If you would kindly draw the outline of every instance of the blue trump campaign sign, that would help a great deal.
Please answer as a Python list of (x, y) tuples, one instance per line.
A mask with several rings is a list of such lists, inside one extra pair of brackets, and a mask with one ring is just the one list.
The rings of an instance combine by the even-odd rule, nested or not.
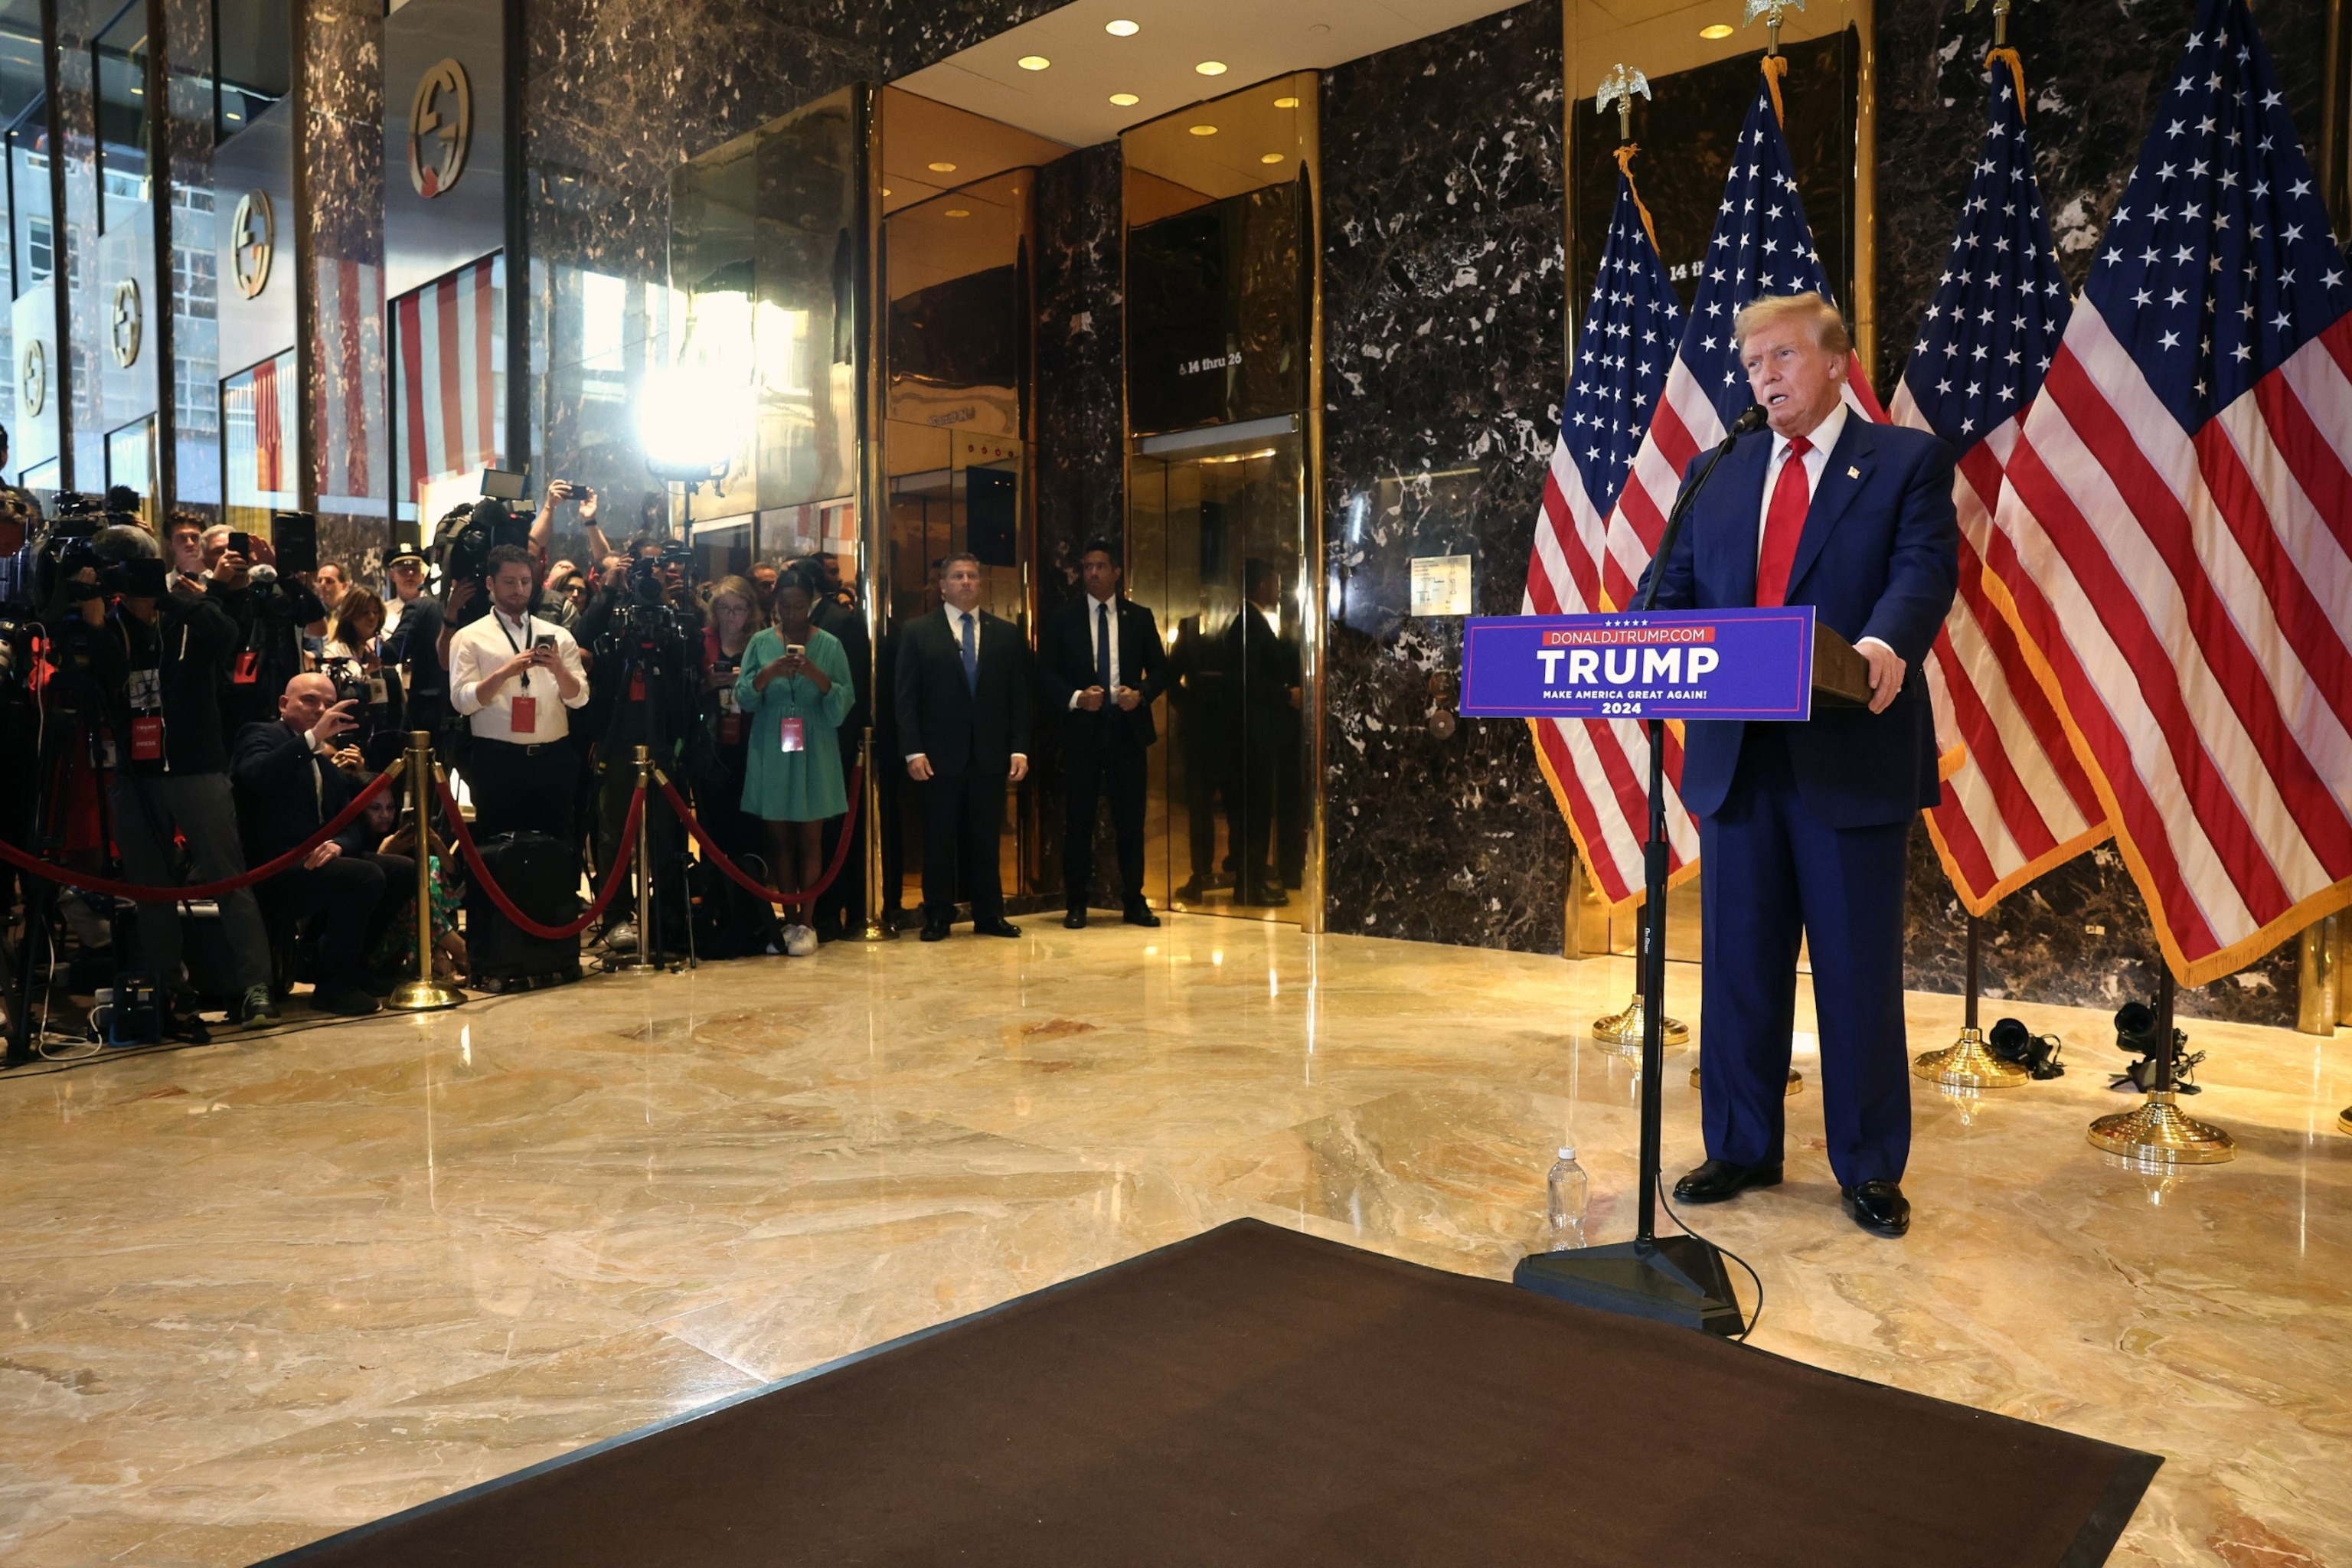
[(1560, 719), (1675, 719), (1802, 721), (1811, 717), (1814, 609), (1810, 605), (1756, 609), (1470, 618), (1465, 626), (1462, 714)]

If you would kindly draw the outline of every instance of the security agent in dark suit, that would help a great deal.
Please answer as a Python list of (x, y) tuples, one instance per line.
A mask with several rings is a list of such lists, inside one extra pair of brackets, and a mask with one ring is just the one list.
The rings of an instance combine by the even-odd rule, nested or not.
[(1707, 1159), (1676, 1184), (1679, 1202), (1715, 1202), (1781, 1181), (1784, 1102), (1800, 939), (1808, 939), (1818, 1022), (1828, 1155), (1847, 1212), (1864, 1230), (1893, 1237), (1907, 1231), (1910, 1208), (1900, 1189), (1910, 1139), (1909, 1059), (1904, 1024), (1902, 952), (1907, 839), (1913, 816), (1940, 798), (1931, 712), (1921, 666), (1954, 598), (1958, 571), (1952, 451), (1934, 435), (1868, 422), (1843, 403), (1851, 342), (1834, 308), (1811, 293), (1760, 300), (1739, 313), (1734, 343), (1771, 430), (1742, 437), (1694, 504), (1671, 557), (1658, 565), (1660, 610), (1805, 604), (1868, 658), (1873, 696), (1867, 709), (1826, 710), (1801, 725), (1695, 721), (1686, 729), (1681, 796), (1700, 820), (1704, 925), (1702, 1102)]
[(1087, 542), (1079, 563), (1084, 596), (1057, 611), (1044, 626), (1040, 652), (1046, 700), (1066, 713), (1062, 726), (1066, 806), (1065, 872), (1069, 929), (1084, 929), (1093, 869), (1093, 845), (1099, 797), (1108, 795), (1114, 826), (1125, 922), (1149, 928), (1161, 924), (1145, 900), (1143, 828), (1147, 780), (1147, 750), (1158, 738), (1151, 707), (1166, 685), (1166, 662), (1152, 612), (1120, 595), (1123, 569), (1118, 544), (1099, 538)]
[(1018, 627), (979, 609), (982, 578), (977, 556), (958, 552), (940, 563), (941, 611), (911, 621), (900, 637), (895, 669), (896, 731), (909, 778), (924, 786), (923, 942), (945, 939), (955, 910), (958, 854), (962, 851), (976, 933), (1017, 938), (1020, 930), (1005, 920), (998, 860), (1006, 784), (1026, 776), (1032, 700), (1028, 648)]
[[(1239, 818), (1228, 828), (1238, 856), (1236, 904), (1272, 907), (1288, 904), (1285, 884), (1301, 879), (1305, 842), (1299, 818), (1298, 775), (1303, 668), (1297, 644), (1280, 634), (1281, 572), (1271, 561), (1252, 559), (1245, 570), (1246, 600), (1227, 632), (1226, 670), (1236, 689), (1242, 712), (1242, 781)], [(1234, 803), (1228, 790), (1229, 815)]]

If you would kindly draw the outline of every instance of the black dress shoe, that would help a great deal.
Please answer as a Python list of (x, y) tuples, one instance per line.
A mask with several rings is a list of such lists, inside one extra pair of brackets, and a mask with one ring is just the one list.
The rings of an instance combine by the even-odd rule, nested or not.
[(1673, 1192), (1676, 1202), (1702, 1204), (1727, 1201), (1748, 1188), (1778, 1185), (1783, 1180), (1782, 1163), (1747, 1165), (1725, 1160), (1710, 1158), (1678, 1180)]
[(1065, 917), (1063, 923), (1066, 929), (1076, 930), (1086, 929), (1087, 922), (1087, 913), (1084, 910), (1070, 910)]
[(1128, 909), (1123, 916), (1124, 923), (1147, 928), (1159, 928), (1161, 923), (1160, 920), (1148, 906), (1137, 905)]
[(1197, 877), (1188, 880), (1175, 890), (1175, 898), (1181, 901), (1196, 902), (1202, 900), (1205, 891), (1202, 880)]
[(1021, 934), (1020, 928), (1006, 920), (999, 919), (985, 921), (974, 921), (973, 928), (975, 934), (1002, 938), (1018, 938)]
[(1895, 1181), (1876, 1179), (1841, 1188), (1841, 1205), (1861, 1228), (1877, 1236), (1901, 1237), (1910, 1226), (1910, 1206)]
[(919, 939), (926, 942), (933, 942), (944, 940), (951, 933), (949, 922), (926, 921), (922, 926)]

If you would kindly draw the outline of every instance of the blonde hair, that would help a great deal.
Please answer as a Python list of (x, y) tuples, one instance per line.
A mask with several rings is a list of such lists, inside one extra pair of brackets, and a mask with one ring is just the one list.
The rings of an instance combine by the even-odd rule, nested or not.
[(746, 635), (764, 628), (769, 623), (755, 584), (742, 574), (730, 574), (720, 578), (711, 589), (710, 605), (714, 611), (719, 595), (732, 595), (738, 597), (747, 607)]
[(1734, 320), (1734, 354), (1743, 353), (1746, 340), (1753, 333), (1773, 324), (1787, 321), (1811, 322), (1818, 346), (1841, 360), (1853, 352), (1852, 339), (1839, 310), (1818, 292), (1809, 290), (1790, 295), (1766, 295), (1752, 301), (1740, 310)]

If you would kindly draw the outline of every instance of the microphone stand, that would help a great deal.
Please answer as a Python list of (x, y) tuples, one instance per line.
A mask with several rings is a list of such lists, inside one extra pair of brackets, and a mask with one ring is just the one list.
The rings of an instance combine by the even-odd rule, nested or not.
[[(1645, 721), (1649, 748), (1649, 818), (1644, 851), (1645, 897), (1641, 959), (1643, 1009), (1637, 1230), (1633, 1241), (1530, 1255), (1515, 1270), (1514, 1282), (1537, 1292), (1605, 1310), (1696, 1328), (1726, 1337), (1738, 1337), (1746, 1326), (1718, 1247), (1696, 1236), (1682, 1234), (1661, 1238), (1655, 1233), (1655, 1212), (1661, 1181), (1666, 881), (1668, 862), (1664, 776), (1664, 720), (1654, 716)], [(1751, 405), (1676, 496), (1633, 612), (1652, 610), (1665, 562), (1671, 559), (1687, 515), (1716, 468), (1741, 436), (1763, 426), (1763, 410)]]

